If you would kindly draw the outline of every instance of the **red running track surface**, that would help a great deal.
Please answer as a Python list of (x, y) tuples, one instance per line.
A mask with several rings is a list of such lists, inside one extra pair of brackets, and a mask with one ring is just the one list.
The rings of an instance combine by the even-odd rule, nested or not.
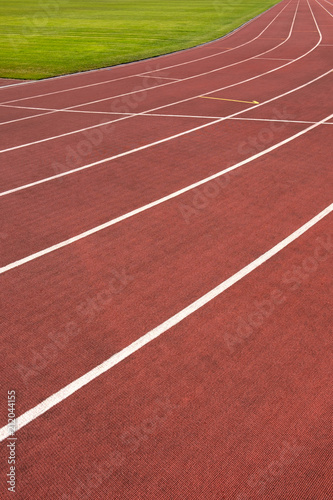
[[(2, 326), (0, 340), (3, 356), (1, 418), (1, 499), (14, 496), (8, 489), (10, 443), (15, 443), (15, 494), (17, 499), (109, 499), (324, 500), (332, 498), (332, 258), (333, 254), (331, 145), (333, 128), (332, 106), (333, 6), (328, 0), (285, 0), (229, 35), (206, 45), (146, 61), (35, 82), (0, 87), (0, 206), (2, 217), (0, 236)], [(7, 391), (15, 391), (15, 434), (8, 425)]]

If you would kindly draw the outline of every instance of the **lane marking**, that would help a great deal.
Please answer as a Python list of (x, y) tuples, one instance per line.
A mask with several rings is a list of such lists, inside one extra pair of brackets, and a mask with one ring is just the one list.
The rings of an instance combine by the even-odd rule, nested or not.
[[(17, 431), (36, 419), (106, 372), (181, 322), (195, 312), (200, 309), (235, 284), (248, 275), (260, 266), (268, 261), (296, 240), (333, 211), (333, 203), (310, 220), (277, 244), (214, 288), (168, 319), (144, 335), (88, 372), (81, 376), (18, 417), (15, 422)], [(8, 424), (0, 429), (0, 441), (2, 441), (10, 436), (11, 430)]]
[(27, 110), (38, 110), (43, 111), (41, 110), (50, 111), (57, 111), (67, 113), (65, 112), (73, 113), (77, 113), (98, 114), (123, 115), (137, 115), (138, 113), (117, 112), (107, 111), (109, 112), (101, 111), (77, 110), (68, 109), (64, 110), (59, 110), (55, 108), (36, 107), (20, 105), (6, 104), (0, 104), (0, 107), (12, 108), (16, 109)]
[[(241, 110), (226, 117), (221, 117), (211, 122), (180, 133), (152, 143), (112, 156), (77, 168), (36, 181), (20, 186), (11, 189), (0, 193), (0, 197), (4, 196), (23, 190), (60, 178), (69, 175), (74, 174), (97, 165), (140, 151), (182, 136), (219, 122), (221, 122), (234, 117), (240, 115), (274, 101), (299, 90), (317, 81), (331, 73), (332, 73), (332, 69), (318, 77), (280, 95), (274, 97), (257, 105), (251, 107), (246, 110)], [(144, 116), (146, 113), (138, 114), (138, 116)], [(165, 107), (163, 106), (155, 109), (158, 109)], [(189, 100), (194, 98), (190, 98)]]
[(32, 115), (3, 122), (0, 122), (0, 126), (5, 125), (16, 122), (34, 118), (46, 115), (50, 115), (54, 113), (73, 113), (94, 114), (98, 114), (121, 115), (127, 115), (132, 116), (137, 114), (135, 113), (124, 113), (95, 111), (83, 110), (62, 109), (60, 110), (52, 108), (41, 108), (33, 107), (19, 106), (11, 104), (0, 104), (0, 107), (12, 108), (26, 110), (24, 109), (31, 110), (36, 110), (45, 111), (44, 113), (40, 113)]
[[(315, 124), (317, 121), (301, 120), (284, 120), (275, 118), (265, 119), (267, 118), (262, 118), (230, 117), (224, 117), (227, 122), (227, 120), (250, 121), (277, 122), (281, 123), (300, 124)], [(223, 117), (212, 116), (198, 115), (173, 115), (153, 113), (151, 114), (147, 114), (142, 116), (154, 116), (163, 117), (186, 118), (209, 119), (218, 119)], [(326, 122), (321, 125), (332, 125), (332, 122)]]
[[(110, 83), (117, 81), (122, 80), (129, 78), (133, 78), (137, 76), (136, 74), (105, 81), (71, 88), (37, 95), (29, 97), (22, 98), (17, 100), (5, 101), (4, 103), (16, 102), (27, 99), (32, 99), (40, 97), (44, 97), (49, 95), (53, 95), (59, 93), (73, 91), (88, 87)], [(193, 63), (202, 60), (206, 59), (211, 58), (224, 53), (225, 52), (221, 51), (216, 54), (207, 55), (193, 60), (187, 61), (173, 65), (168, 66), (154, 70), (151, 70), (140, 74), (151, 73), (155, 71), (159, 71), (168, 69)], [(282, 12), (288, 7), (292, 0), (290, 0), (264, 29), (263, 31), (259, 33), (256, 37), (240, 45), (236, 46), (233, 50), (244, 46), (251, 43), (261, 36)], [(221, 38), (226, 38), (236, 32), (236, 30)], [(215, 41), (208, 43), (217, 43)], [(279, 4), (277, 4), (271, 8), (273, 8)], [(174, 53), (179, 53), (179, 51)], [(272, 9), (269, 9), (267, 12)], [(262, 15), (266, 13), (264, 12)]]
[[(182, 81), (182, 79), (173, 78), (167, 77), (163, 77), (159, 75), (155, 76), (153, 76), (147, 75), (143, 73), (144, 74), (138, 74), (138, 76), (148, 78), (160, 79), (164, 79), (178, 81)], [(163, 71), (163, 69), (160, 70)]]
[(226, 101), (236, 102), (241, 103), (258, 104), (260, 103), (257, 101), (246, 101), (231, 99), (222, 98), (212, 97), (201, 95), (203, 96), (198, 96), (201, 98), (212, 99)]
[[(215, 120), (225, 118), (225, 120), (256, 121), (263, 121), (274, 122), (302, 124), (312, 124), (317, 123), (313, 120), (284, 120), (276, 118), (259, 118), (249, 117), (251, 118), (242, 117), (234, 118), (226, 116), (225, 117), (221, 116), (194, 115), (182, 114), (171, 114), (153, 113), (145, 112), (145, 114), (139, 113), (121, 113), (102, 111), (87, 111), (73, 110), (69, 110), (65, 112), (80, 113), (100, 114), (113, 115), (122, 115), (157, 117), (183, 118), (206, 119)], [(5, 105), (7, 107), (12, 107), (22, 109), (44, 109), (42, 108), (27, 108), (23, 106), (19, 106)], [(331, 125), (333, 122), (326, 122), (322, 125)], [(265, 104), (266, 102), (262, 103)]]
[[(221, 49), (230, 50), (235, 49), (233, 48), (238, 48), (236, 47), (221, 47)], [(215, 47), (207, 47), (208, 49), (217, 50), (217, 48)], [(214, 54), (216, 55), (220, 54), (218, 53), (218, 52)]]
[[(79, 107), (88, 106), (92, 104), (129, 95), (136, 93), (145, 92), (148, 90), (150, 90), (163, 87), (168, 85), (172, 85), (180, 82), (170, 82), (152, 87), (138, 91), (138, 90), (122, 94), (84, 103), (81, 104), (44, 113), (44, 115), (57, 113), (63, 111), (73, 109)], [(253, 59), (259, 55), (262, 55), (270, 52), (276, 49), (285, 43), (283, 42), (276, 46), (262, 53), (244, 60), (225, 66), (203, 73), (192, 76), (182, 79), (182, 82), (195, 78), (197, 78), (213, 72), (220, 71), (223, 69), (243, 63)], [(1, 103), (3, 104), (19, 102), (21, 100), (26, 100), (31, 98), (25, 98), (17, 100), (9, 101)], [(295, 11), (294, 18), (292, 23), (292, 27), (293, 27), (297, 11), (298, 12), (299, 0)], [(170, 103), (162, 107), (173, 105), (184, 101), (180, 101), (176, 102)], [(291, 36), (292, 28), (291, 29), (288, 38)], [(5, 121), (1, 125), (7, 124)], [(290, 2), (284, 7), (285, 8), (288, 6)], [(79, 132), (83, 130), (81, 129), (76, 131)], [(49, 140), (53, 140), (52, 136)], [(20, 122), (20, 119), (15, 120)], [(270, 26), (268, 25), (265, 29), (266, 29)], [(159, 110), (160, 108), (154, 108)], [(224, 88), (229, 88), (228, 86)], [(213, 91), (208, 93), (213, 93)], [(238, 83), (231, 85), (232, 86)], [(35, 116), (30, 117), (34, 118)], [(161, 69), (157, 70), (160, 71)]]
[[(189, 191), (221, 176), (253, 161), (289, 143), (314, 129), (326, 121), (333, 118), (333, 113), (331, 115), (274, 145), (240, 162), (217, 173), (203, 179), (161, 198), (113, 219), (109, 221), (49, 247), (18, 260), (0, 268), (0, 274), (2, 274), (50, 253), (65, 247), (112, 226), (147, 210), (179, 196)], [(120, 157), (125, 155), (123, 153), (117, 156)], [(208, 124), (198, 127), (203, 128)], [(138, 148), (139, 151), (146, 148)], [(160, 140), (160, 143), (165, 142)], [(216, 123), (220, 122), (219, 119)]]
[[(260, 118), (256, 118), (237, 117), (233, 118), (230, 118), (230, 120), (237, 120), (244, 121), (242, 120), (249, 121), (254, 121), (275, 122), (288, 123), (295, 124), (313, 124), (317, 123), (315, 121), (297, 120), (283, 120), (272, 118), (273, 119)], [(332, 125), (333, 123), (333, 122), (324, 122), (326, 123), (322, 123), (322, 125)]]
[(260, 57), (261, 56), (257, 57), (257, 59), (270, 60), (279, 60), (284, 61), (282, 60), (289, 61), (293, 61), (293, 59), (281, 58), (274, 58)]
[[(180, 114), (171, 114), (153, 113), (145, 112), (144, 114), (140, 113), (119, 113), (113, 112), (91, 111), (82, 111), (84, 113), (98, 114), (115, 115), (127, 115), (145, 117), (156, 117), (179, 118), (208, 119), (215, 120), (225, 118), (225, 120), (255, 121), (281, 122), (282, 123), (309, 124), (317, 123), (313, 120), (286, 120), (275, 118), (258, 118), (250, 117), (252, 118), (241, 117), (235, 118), (237, 117), (219, 116), (196, 115)], [(80, 110), (70, 110), (67, 112), (81, 113)], [(332, 122), (325, 123), (322, 125), (331, 125)], [(21, 109), (30, 109), (32, 108), (18, 107)], [(266, 105), (266, 102), (262, 103)], [(8, 107), (12, 107), (10, 104)], [(18, 106), (14, 106), (15, 108)]]

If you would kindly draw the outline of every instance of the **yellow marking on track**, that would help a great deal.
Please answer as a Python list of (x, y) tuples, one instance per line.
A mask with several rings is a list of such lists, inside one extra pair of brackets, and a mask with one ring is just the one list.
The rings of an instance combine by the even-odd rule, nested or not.
[(259, 102), (255, 101), (250, 101), (236, 100), (232, 99), (220, 98), (204, 96), (200, 96), (200, 98), (204, 98), (211, 99), (227, 101), (236, 102), (244, 103), (255, 104), (259, 104)]

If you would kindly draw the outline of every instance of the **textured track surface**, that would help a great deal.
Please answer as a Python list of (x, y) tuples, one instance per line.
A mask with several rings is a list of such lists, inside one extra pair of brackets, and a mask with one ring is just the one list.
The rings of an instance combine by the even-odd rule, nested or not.
[[(324, 500), (332, 498), (332, 258), (333, 254), (331, 145), (333, 128), (332, 103), (333, 5), (325, 0), (292, 0), (282, 2), (228, 36), (201, 47), (124, 66), (0, 88), (0, 205), (2, 220), (0, 231), (2, 330), (0, 342), (3, 353), (1, 419), (1, 498), (8, 498), (9, 444), (15, 442), (16, 499), (215, 499), (238, 500), (277, 499)], [(8, 422), (7, 391), (15, 390), (16, 433), (11, 437)]]

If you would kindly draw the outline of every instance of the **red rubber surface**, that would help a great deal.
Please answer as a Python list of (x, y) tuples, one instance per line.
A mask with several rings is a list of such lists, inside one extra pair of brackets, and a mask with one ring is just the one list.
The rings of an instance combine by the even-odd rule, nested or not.
[[(239, 163), (239, 168), (57, 250), (1, 271), (2, 330), (0, 346), (6, 360), (2, 369), (1, 428), (7, 424), (7, 391), (15, 389), (17, 418), (188, 306), (289, 236), (331, 204), (333, 182), (331, 152), (333, 119), (306, 130), (332, 114), (332, 6), (324, 0), (283, 1), (227, 37), (199, 47), (148, 61), (0, 89), (1, 266), (6, 266), (99, 226)], [(15, 496), (19, 499), (109, 499), (324, 500), (332, 498), (332, 266), (333, 244), (332, 214), (328, 215), (279, 253), (178, 324), (17, 431)], [(5, 479), (9, 470), (7, 440), (1, 441), (1, 498), (11, 498)]]

